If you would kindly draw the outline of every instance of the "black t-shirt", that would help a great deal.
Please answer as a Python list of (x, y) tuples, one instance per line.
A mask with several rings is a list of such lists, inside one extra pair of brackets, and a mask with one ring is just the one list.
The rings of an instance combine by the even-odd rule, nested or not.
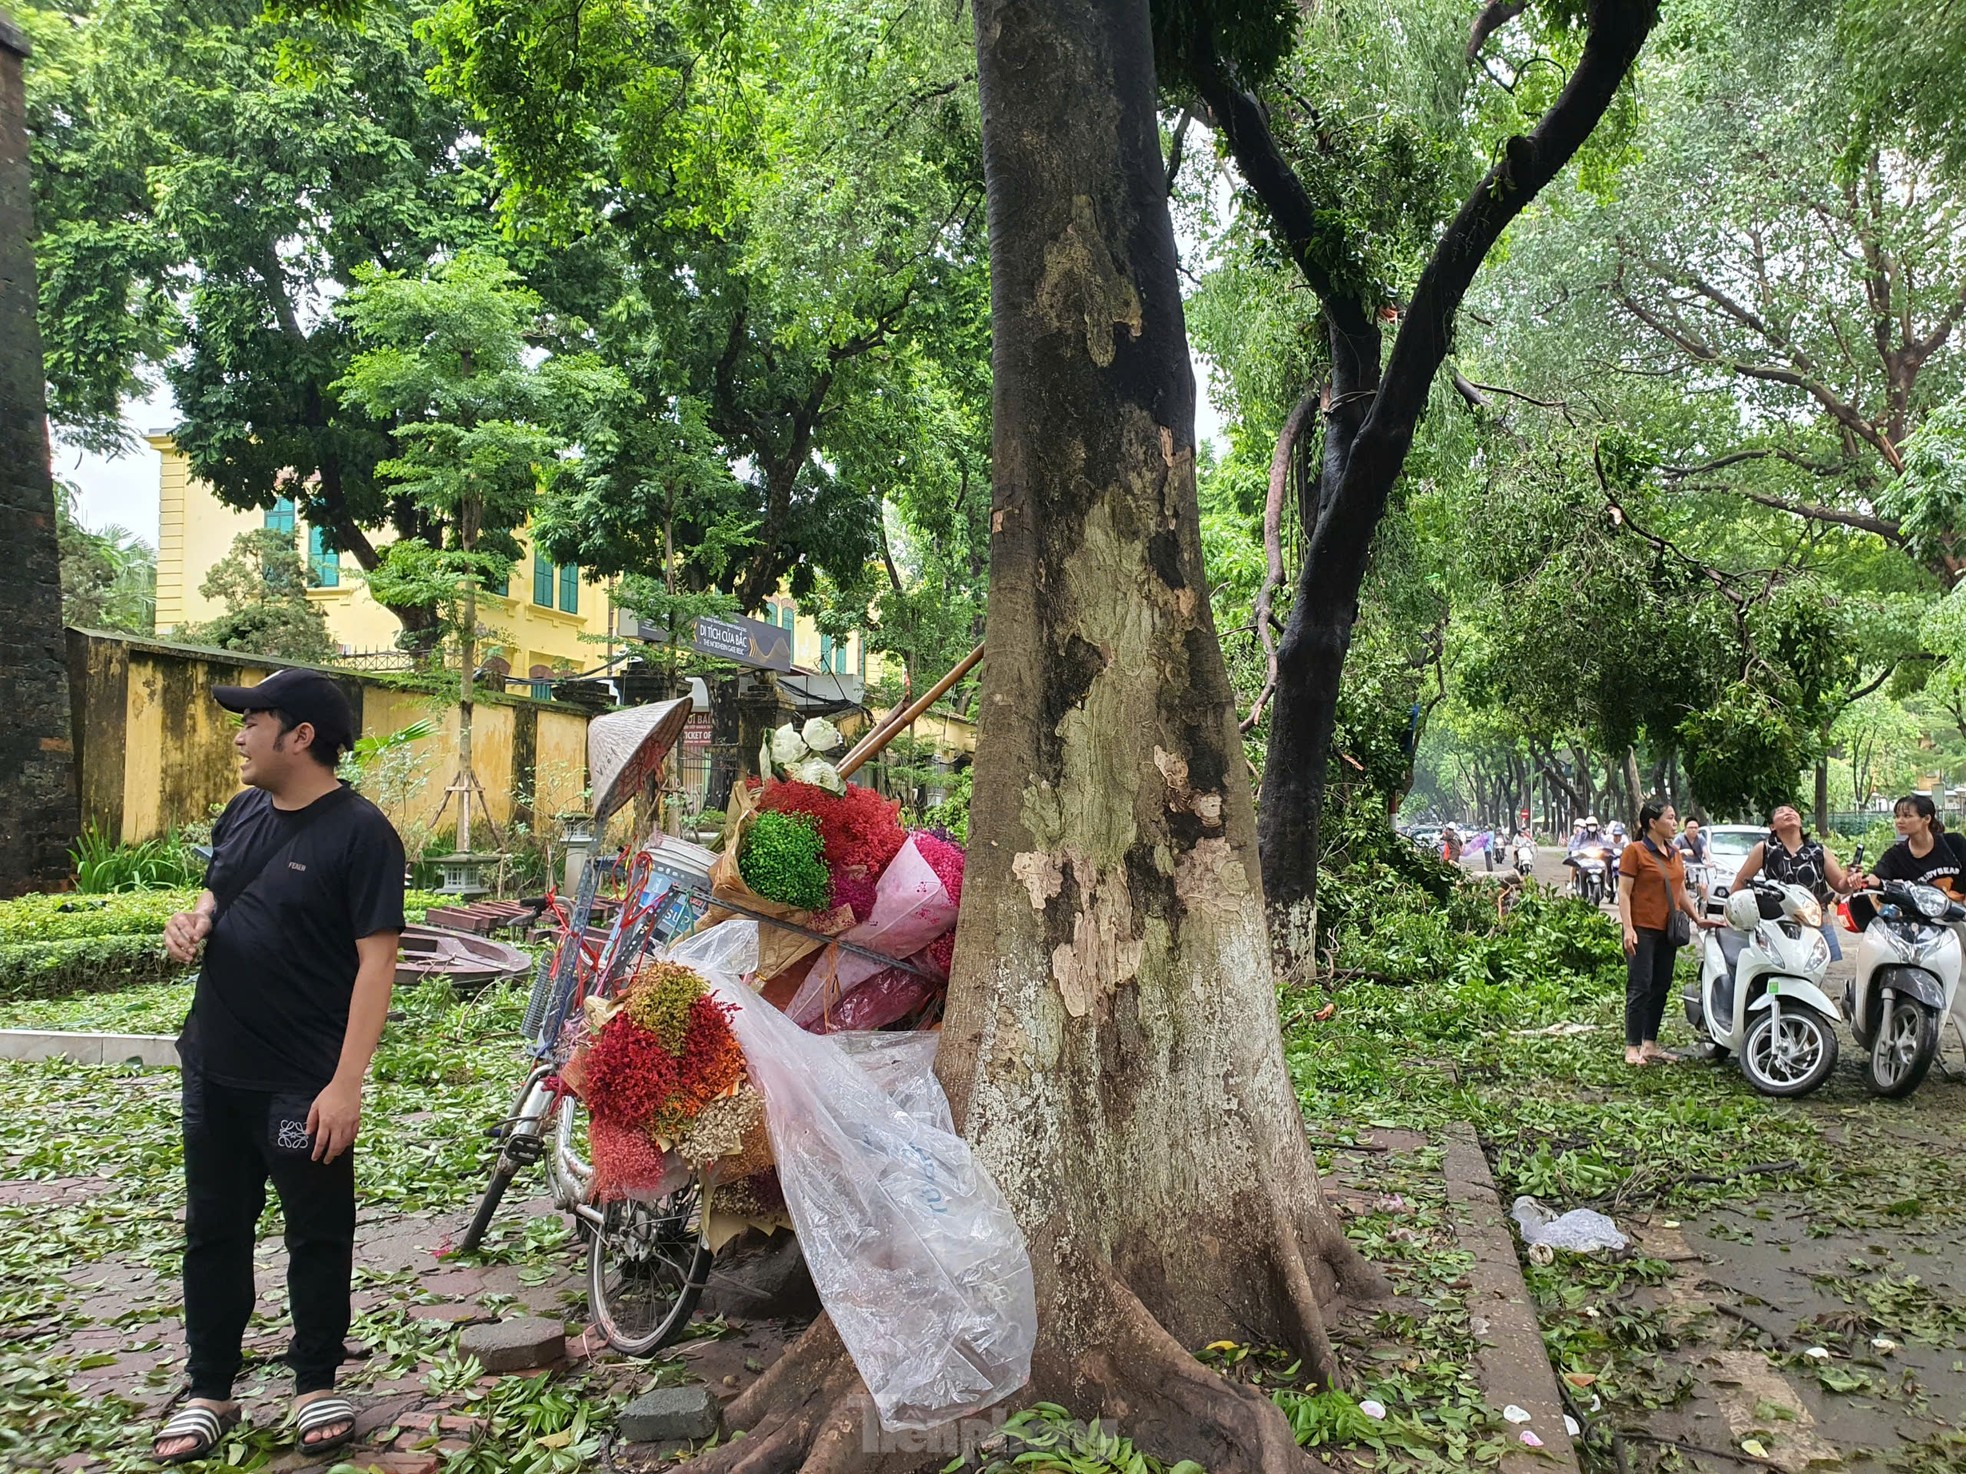
[(403, 929), (404, 850), (392, 825), (372, 803), (344, 785), (297, 811), (278, 810), (265, 790), (249, 789), (233, 798), (215, 825), (207, 885), (219, 902), (181, 1044), (186, 1058), (211, 1080), (238, 1088), (272, 1090), (317, 1089), (329, 1083), (338, 1067), (359, 960), (358, 938)]
[(1959, 878), (1966, 867), (1966, 848), (1959, 836), (1943, 831), (1934, 836), (1933, 848), (1922, 859), (1911, 854), (1908, 841), (1898, 840), (1880, 857), (1872, 871), (1877, 878), (1924, 884), (1947, 882), (1951, 888), (1961, 889)]

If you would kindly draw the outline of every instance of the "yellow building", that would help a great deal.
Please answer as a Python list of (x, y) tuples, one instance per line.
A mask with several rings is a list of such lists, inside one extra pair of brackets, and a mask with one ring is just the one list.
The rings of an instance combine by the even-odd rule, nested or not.
[[(263, 527), (289, 533), (309, 566), (314, 586), (307, 597), (322, 608), (330, 634), (345, 654), (393, 651), (401, 623), (372, 597), (353, 557), (323, 549), (319, 531), (298, 519), (292, 499), (282, 498), (271, 509), (242, 511), (222, 503), (209, 485), (190, 476), (187, 459), (167, 433), (146, 437), (162, 458), (157, 576), (156, 630), (164, 638), (183, 624), (208, 622), (224, 610), (198, 592), (211, 568), (225, 556), (239, 534)], [(494, 635), (487, 647), (487, 667), (517, 681), (536, 681), (535, 694), (546, 696), (544, 678), (598, 667), (618, 647), (581, 640), (581, 635), (608, 637), (616, 622), (609, 586), (586, 577), (574, 565), (557, 565), (528, 548), (521, 536), (522, 555), (505, 589), (480, 590), (479, 619)]]
[[(371, 597), (353, 556), (324, 550), (318, 530), (298, 518), (293, 501), (283, 498), (271, 509), (242, 511), (222, 503), (209, 485), (190, 476), (187, 459), (167, 433), (146, 437), (161, 457), (160, 518), (156, 595), (156, 633), (166, 639), (181, 625), (208, 622), (224, 610), (198, 590), (241, 533), (269, 527), (292, 535), (315, 583), (307, 597), (322, 608), (330, 634), (345, 654), (393, 651), (401, 623)], [(534, 553), (520, 534), (522, 556), (513, 568), (507, 588), (480, 591), (479, 620), (493, 635), (487, 645), (486, 666), (516, 682), (535, 681), (533, 694), (547, 697), (546, 677), (594, 669), (620, 650), (624, 641), (608, 637), (633, 632), (634, 621), (617, 615), (609, 586)], [(868, 651), (859, 632), (841, 642), (823, 634), (786, 593), (770, 600), (757, 618), (787, 632), (796, 670), (840, 677), (841, 694), (856, 702), (869, 671)]]

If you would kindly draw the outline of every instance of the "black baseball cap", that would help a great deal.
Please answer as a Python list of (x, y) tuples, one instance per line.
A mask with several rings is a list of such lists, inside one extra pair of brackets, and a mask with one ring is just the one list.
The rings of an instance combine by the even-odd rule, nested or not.
[(337, 684), (321, 672), (299, 668), (283, 668), (253, 686), (214, 686), (213, 697), (225, 709), (239, 713), (279, 709), (297, 723), (306, 722), (314, 726), (316, 746), (337, 754), (354, 746), (355, 720), (351, 705)]

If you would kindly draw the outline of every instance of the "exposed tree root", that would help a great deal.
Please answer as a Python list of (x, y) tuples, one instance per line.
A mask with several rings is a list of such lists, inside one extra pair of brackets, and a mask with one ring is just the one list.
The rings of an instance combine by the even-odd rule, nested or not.
[(1282, 1298), (1287, 1341), (1313, 1377), (1326, 1386), (1338, 1383), (1342, 1374), (1325, 1325), (1324, 1313), (1298, 1236), (1285, 1223), (1277, 1236), (1276, 1255), (1278, 1286)]
[[(1267, 1395), (1223, 1378), (1199, 1363), (1160, 1323), (1133, 1292), (1108, 1277), (1095, 1316), (1101, 1328), (1096, 1347), (1073, 1356), (1040, 1343), (1030, 1385), (1006, 1406), (1056, 1400), (1087, 1420), (1104, 1420), (1140, 1449), (1165, 1459), (1195, 1459), (1215, 1474), (1291, 1474), (1317, 1467), (1297, 1446), (1288, 1420)], [(955, 1450), (882, 1434), (872, 1402), (829, 1319), (822, 1317), (727, 1411), (726, 1422), (746, 1435), (690, 1461), (690, 1474), (905, 1474), (942, 1467)], [(1323, 1380), (1338, 1370), (1312, 1275), (1294, 1235), (1286, 1235), (1276, 1274), (1290, 1307), (1285, 1318), (1297, 1327), (1293, 1348)]]
[(689, 1461), (690, 1474), (881, 1474), (911, 1474), (928, 1463), (938, 1468), (947, 1458), (931, 1460), (921, 1452), (883, 1453), (874, 1407), (829, 1318), (821, 1316), (768, 1371), (726, 1409), (726, 1424), (747, 1430), (745, 1436)]
[(1117, 1431), (1141, 1449), (1164, 1459), (1194, 1459), (1214, 1474), (1287, 1474), (1316, 1467), (1296, 1443), (1289, 1421), (1268, 1397), (1245, 1385), (1231, 1382), (1208, 1370), (1167, 1333), (1130, 1290), (1114, 1284), (1111, 1291), (1113, 1318), (1111, 1343), (1083, 1360), (1084, 1396), (1097, 1399), (1099, 1416), (1113, 1419)]

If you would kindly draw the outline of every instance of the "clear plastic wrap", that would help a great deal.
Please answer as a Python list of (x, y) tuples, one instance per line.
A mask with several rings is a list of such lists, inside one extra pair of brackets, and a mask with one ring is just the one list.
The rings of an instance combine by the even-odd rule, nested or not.
[(836, 1033), (831, 1036), (853, 1061), (866, 1071), (898, 1107), (909, 1115), (944, 1132), (955, 1133), (948, 1099), (933, 1069), (940, 1036), (937, 1031)]
[[(956, 920), (956, 905), (911, 836), (878, 878), (874, 910), (868, 919), (842, 934), (842, 939), (889, 958), (908, 958), (951, 929)], [(884, 971), (881, 961), (830, 945), (814, 963), (807, 979), (785, 1012), (802, 1026), (811, 1027), (842, 1003), (855, 989)], [(846, 1026), (834, 1020), (831, 1027), (877, 1027), (870, 1020), (879, 1006), (873, 1000), (859, 1022)], [(888, 1013), (877, 1022), (892, 1022), (920, 1000), (919, 996)], [(909, 974), (894, 973), (894, 977), (920, 983)], [(876, 997), (885, 1001), (887, 993), (877, 990)]]
[(1558, 1215), (1533, 1197), (1524, 1195), (1514, 1201), (1511, 1211), (1526, 1245), (1580, 1253), (1623, 1250), (1630, 1241), (1608, 1216), (1591, 1209), (1577, 1209)]
[(888, 1430), (930, 1428), (989, 1407), (1027, 1383), (1037, 1326), (1032, 1273), (1022, 1235), (1000, 1192), (960, 1138), (945, 1128), (947, 1104), (931, 1072), (932, 1047), (900, 1034), (875, 1044), (807, 1033), (736, 981), (726, 967), (711, 968), (679, 951), (670, 954), (707, 972), (715, 997), (731, 1005), (750, 1080), (763, 1093), (780, 1182), (814, 1283)]

